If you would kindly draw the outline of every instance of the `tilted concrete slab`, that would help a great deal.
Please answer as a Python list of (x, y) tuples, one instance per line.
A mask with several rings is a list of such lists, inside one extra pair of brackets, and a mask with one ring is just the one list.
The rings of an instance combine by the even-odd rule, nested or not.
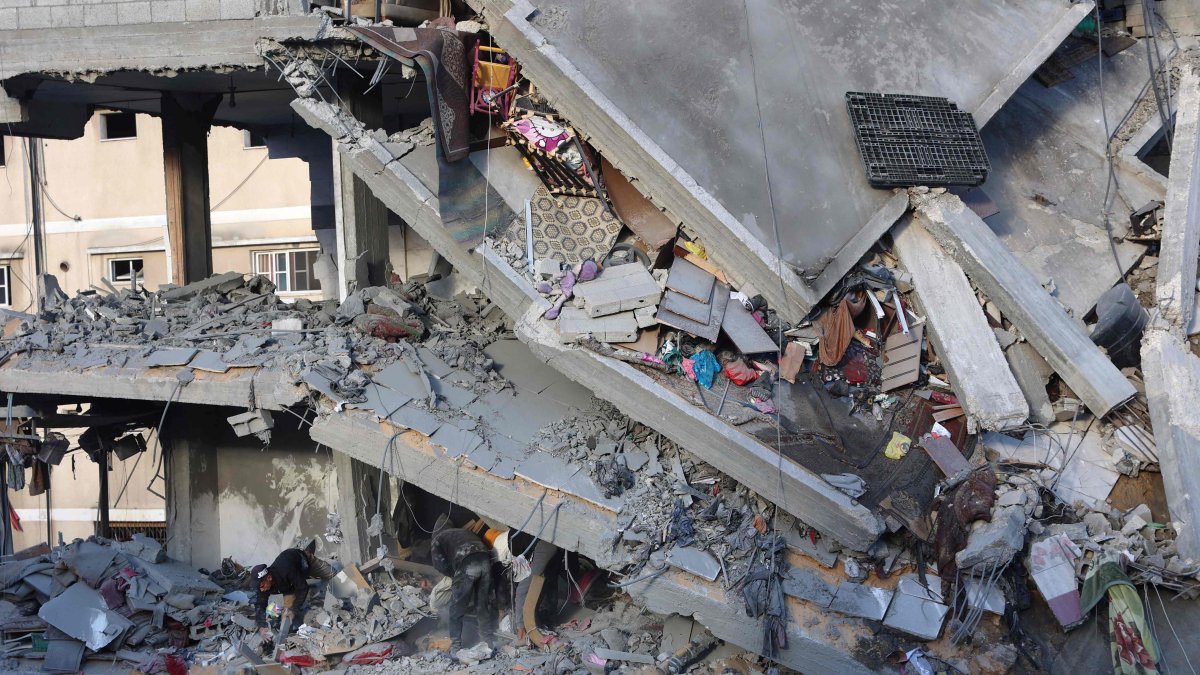
[(267, 37), (279, 40), (316, 40), (320, 34), (323, 22), (317, 15), (303, 16), (273, 16), (251, 19), (132, 24), (85, 27), (81, 25), (55, 28), (0, 31), (0, 43), (3, 47), (3, 56), (0, 60), (0, 80), (27, 73), (58, 74), (83, 77), (124, 70), (169, 71), (234, 67), (261, 67), (265, 60), (254, 51), (257, 39)]
[[(497, 43), (519, 59), (524, 73), (585, 136), (649, 198), (701, 237), (713, 259), (738, 284), (750, 283), (786, 316), (795, 318), (829, 290), (904, 211), (895, 194), (868, 186), (845, 109), (846, 91), (874, 91), (945, 96), (972, 113), (981, 127), (1091, 9), (1090, 1), (1076, 4), (1053, 0), (963, 5), (944, 1), (916, 5), (861, 2), (796, 5), (774, 2), (745, 5), (714, 0), (648, 5), (630, 0), (597, 4), (583, 0), (468, 0), (484, 14)], [(704, 36), (704, 48), (683, 41), (664, 48), (663, 34)], [(781, 290), (778, 255), (786, 262)]]
[(1029, 408), (970, 284), (962, 270), (912, 216), (906, 216), (892, 232), (896, 253), (912, 275), (914, 288), (921, 302), (932, 329), (931, 337), (948, 372), (958, 398), (970, 418), (986, 429), (1001, 429), (1022, 424), (1028, 418)]
[(337, 138), (348, 167), (369, 186), (375, 195), (409, 224), (462, 274), (519, 324), (518, 337), (551, 366), (617, 406), (624, 413), (683, 445), (689, 452), (742, 483), (826, 535), (855, 550), (866, 550), (883, 531), (882, 519), (787, 457), (781, 461), (775, 451), (666, 389), (630, 365), (582, 349), (563, 347), (549, 329), (535, 321), (549, 305), (489, 247), (467, 252), (443, 226), (435, 193), (402, 161), (397, 161), (384, 146), (362, 132), (360, 125), (330, 104), (301, 98), (292, 105), (305, 121)]
[(1200, 360), (1191, 351), (1185, 332), (1194, 309), (1197, 258), (1200, 251), (1200, 72), (1189, 67), (1181, 76), (1163, 227), (1156, 294), (1157, 312), (1143, 338), (1141, 354), (1149, 408), (1164, 481), (1164, 487), (1172, 520), (1179, 522), (1176, 541), (1181, 558), (1200, 559), (1200, 407)]
[[(354, 412), (319, 418), (310, 429), (313, 440), (377, 468), (382, 468), (418, 487), (513, 528), (537, 531), (546, 522), (541, 537), (564, 549), (582, 554), (613, 571), (634, 562), (613, 553), (612, 541), (618, 527), (617, 515), (519, 477), (508, 479), (443, 458), (424, 435), (411, 431), (401, 431)], [(719, 638), (754, 652), (760, 651), (763, 629), (760, 620), (746, 616), (740, 592), (725, 590), (720, 580), (711, 583), (682, 571), (669, 570), (654, 578), (626, 587), (631, 596), (652, 611), (694, 617)], [(870, 673), (874, 668), (852, 656), (858, 639), (869, 639), (871, 632), (866, 626), (789, 598), (788, 648), (776, 659), (779, 663), (804, 672)], [(822, 624), (835, 624), (848, 633), (843, 643), (835, 643), (825, 638)]]
[(1136, 395), (1134, 387), (1056, 302), (983, 221), (957, 197), (948, 193), (920, 193), (913, 191), (912, 197), (917, 219), (1030, 342), (1096, 416), (1101, 416)]
[(234, 368), (224, 373), (193, 371), (194, 380), (176, 390), (180, 383), (176, 376), (184, 368), (172, 367), (147, 368), (106, 366), (82, 370), (72, 369), (63, 363), (35, 361), (16, 354), (0, 368), (0, 391), (18, 394), (34, 394), (156, 401), (167, 401), (246, 408), (285, 409), (303, 400), (304, 392), (283, 371), (267, 368)]
[[(993, 169), (982, 190), (993, 200), (1000, 212), (985, 219), (992, 231), (1041, 282), (1053, 281), (1054, 296), (1078, 317), (1085, 316), (1102, 293), (1115, 285), (1146, 248), (1137, 242), (1111, 242), (1104, 221), (1104, 202), (1109, 173), (1105, 151), (1106, 132), (1100, 97), (1103, 91), (1110, 133), (1115, 134), (1122, 115), (1133, 106), (1147, 79), (1146, 55), (1140, 46), (1103, 60), (1103, 90), (1100, 86), (1100, 67), (1094, 57), (1072, 68), (1073, 80), (1048, 88), (1030, 78), (981, 131)], [(1108, 192), (1112, 236), (1119, 236), (1127, 230), (1130, 210), (1164, 197), (1166, 180), (1134, 157), (1123, 159), (1114, 152), (1119, 192), (1114, 185)]]

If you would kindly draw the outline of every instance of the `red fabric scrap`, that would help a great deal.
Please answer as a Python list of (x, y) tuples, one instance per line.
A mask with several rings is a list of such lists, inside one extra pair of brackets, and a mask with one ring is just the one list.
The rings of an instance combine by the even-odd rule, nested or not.
[(739, 386), (743, 386), (756, 380), (759, 375), (758, 371), (750, 367), (741, 359), (737, 359), (726, 364), (724, 368), (725, 375), (735, 384)]
[(343, 658), (343, 663), (358, 665), (378, 665), (384, 662), (393, 652), (393, 645), (385, 643), (375, 643), (363, 647), (350, 653)]

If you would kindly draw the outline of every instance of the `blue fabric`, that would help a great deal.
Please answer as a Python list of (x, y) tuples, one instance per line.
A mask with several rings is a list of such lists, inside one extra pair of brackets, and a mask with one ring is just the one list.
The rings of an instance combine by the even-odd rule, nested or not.
[(693, 357), (694, 361), (694, 369), (698, 383), (707, 389), (711, 389), (713, 385), (716, 373), (720, 371), (720, 366), (714, 354), (711, 351), (705, 350), (696, 353)]

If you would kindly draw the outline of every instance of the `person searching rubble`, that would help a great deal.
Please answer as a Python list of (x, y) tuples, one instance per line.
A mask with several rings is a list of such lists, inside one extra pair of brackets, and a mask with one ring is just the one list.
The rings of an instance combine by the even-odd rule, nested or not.
[(302, 624), (308, 607), (309, 579), (319, 579), (322, 586), (334, 576), (335, 572), (331, 565), (315, 555), (316, 540), (312, 540), (304, 549), (294, 548), (282, 551), (270, 565), (257, 564), (251, 571), (251, 578), (258, 584), (255, 608), (255, 621), (264, 640), (270, 641), (272, 637), (267, 626), (266, 613), (269, 597), (275, 594), (284, 595), (283, 610), (280, 619), (280, 634), (286, 633)]
[(478, 535), (467, 530), (451, 526), (447, 518), (441, 517), (435, 526), (431, 547), (432, 566), (442, 574), (451, 579), (451, 590), (447, 610), (449, 636), (451, 640), (451, 654), (462, 648), (464, 619), (469, 612), (474, 615), (482, 642), (494, 644), (497, 620), (492, 577), (492, 553)]

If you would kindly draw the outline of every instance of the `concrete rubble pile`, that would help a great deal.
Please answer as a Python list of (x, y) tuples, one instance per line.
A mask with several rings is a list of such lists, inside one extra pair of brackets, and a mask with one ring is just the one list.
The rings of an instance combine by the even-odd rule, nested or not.
[[(237, 605), (222, 600), (223, 589), (208, 577), (166, 557), (159, 543), (143, 535), (136, 535), (129, 542), (116, 542), (95, 537), (62, 545), (48, 552), (0, 564), (4, 607), (3, 630), (8, 635), (25, 637), (45, 631), (46, 646), (41, 649), (48, 664), (53, 660), (56, 668), (74, 662), (74, 670), (78, 670), (86, 652), (105, 652), (140, 666), (163, 668), (166, 657), (207, 631), (213, 615), (226, 615)], [(30, 649), (29, 645), (8, 640), (9, 655)]]
[[(899, 61), (891, 70), (962, 100), (888, 91), (891, 104), (912, 106), (893, 123), (921, 121), (919, 153), (971, 146), (973, 177), (952, 179), (944, 166), (904, 179), (867, 153), (888, 125), (862, 123), (854, 106), (884, 95), (847, 89), (858, 74), (833, 69), (787, 108), (823, 117), (803, 129), (829, 156), (802, 168), (789, 164), (805, 154), (766, 134), (785, 125), (764, 115), (757, 78), (791, 63), (783, 55), (756, 66), (749, 36), (747, 90), (700, 92), (706, 115), (757, 112), (740, 125), (761, 132), (762, 187), (722, 122), (681, 112), (674, 129), (649, 133), (665, 116), (615, 90), (605, 70), (627, 54), (592, 55), (612, 35), (551, 2), (469, 0), (424, 21), (374, 21), (323, 7), (319, 40), (261, 38), (255, 51), (295, 93), (290, 111), (334, 141), (338, 166), (430, 244), (452, 271), (362, 288), (350, 283), (339, 300), (286, 302), (266, 277), (227, 273), (151, 293), (110, 287), (67, 297), (48, 274), (39, 314), (7, 313), (0, 367), (24, 373), (176, 369), (174, 395), (196, 381), (253, 372), (246, 412), (227, 418), (237, 434), (271, 443), (272, 410), (296, 414), (315, 440), (499, 524), (584, 557), (611, 594), (600, 611), (551, 631), (530, 627), (533, 645), (477, 645), (448, 656), (414, 634), (433, 610), (416, 573), (358, 569), (281, 648), (280, 663), (318, 669), (351, 664), (367, 672), (599, 672), (672, 667), (672, 656), (721, 640), (791, 667), (910, 667), (919, 673), (1050, 670), (1093, 615), (1111, 634), (1115, 664), (1132, 648), (1144, 667), (1164, 666), (1148, 591), (1168, 592), (1190, 610), (1200, 593), (1200, 511), (1193, 500), (1200, 453), (1194, 404), (1200, 392), (1196, 265), (1200, 244), (1200, 55), (1194, 37), (1146, 26), (1106, 3), (1015, 3), (1031, 15), (966, 16), (982, 30), (1014, 32), (1014, 40), (984, 65), (937, 54), (1000, 41), (947, 27), (914, 36), (904, 56), (929, 53), (936, 77)], [(6, 600), (39, 603), (43, 620), (94, 650), (164, 645), (164, 617), (192, 628), (193, 664), (241, 667), (260, 646), (237, 599), (161, 585), (156, 549), (144, 540), (77, 542), (39, 558), (0, 565)], [(385, 115), (341, 83), (350, 57), (377, 66), (369, 92), (397, 61), (402, 80), (424, 79), (429, 113)], [(1144, 75), (1136, 40), (1146, 42), (1149, 78), (1115, 129), (1078, 110), (1114, 70), (1125, 85)], [(695, 616), (710, 632), (676, 646), (631, 616), (633, 604)], [(53, 610), (77, 595), (107, 619), (105, 633), (70, 625)], [(1131, 142), (1171, 136), (1170, 175), (1153, 176)], [(1028, 140), (1034, 168), (1009, 147), (1026, 122), (1063, 119)], [(1059, 629), (1042, 643), (1020, 623), (1030, 614)], [(746, 34), (773, 35), (762, 14), (747, 7)], [(330, 543), (358, 522), (332, 513)], [(380, 525), (374, 520), (365, 535), (388, 561)], [(288, 393), (259, 400), (268, 374)], [(950, 130), (932, 123), (932, 106), (957, 121)], [(343, 266), (378, 251), (337, 251)], [(811, 188), (840, 175), (842, 195)], [(732, 112), (721, 96), (755, 103)], [(1159, 34), (1177, 50), (1163, 61)], [(906, 33), (928, 28), (906, 16)], [(654, 79), (629, 77), (628, 91)]]

